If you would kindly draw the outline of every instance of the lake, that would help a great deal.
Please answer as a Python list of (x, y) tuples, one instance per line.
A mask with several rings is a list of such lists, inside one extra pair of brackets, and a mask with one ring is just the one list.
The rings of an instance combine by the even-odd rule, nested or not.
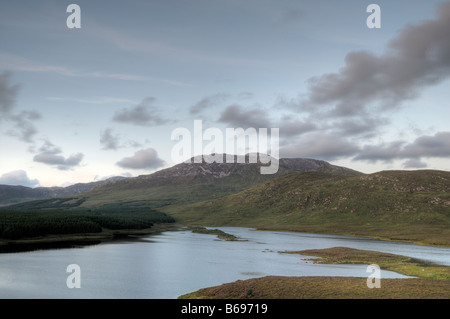
[[(345, 276), (368, 277), (367, 265), (325, 265), (303, 260), (306, 256), (279, 253), (280, 251), (291, 250), (317, 249), (341, 246), (386, 252), (413, 257), (450, 266), (450, 248), (422, 246), (398, 242), (376, 240), (367, 238), (330, 235), (251, 230), (247, 228), (229, 227), (218, 227), (223, 231), (237, 236), (245, 241), (223, 241), (212, 235), (193, 233), (187, 230), (163, 232), (159, 234), (107, 242), (96, 245), (73, 248), (43, 250), (15, 253), (0, 254), (0, 298), (94, 298), (171, 299), (202, 288), (239, 280), (270, 275), (291, 276)], [(80, 275), (81, 288), (68, 288), (65, 281), (71, 273), (66, 271), (69, 264), (77, 264), (80, 268)], [(405, 276), (389, 271), (381, 271), (381, 278), (405, 278)]]

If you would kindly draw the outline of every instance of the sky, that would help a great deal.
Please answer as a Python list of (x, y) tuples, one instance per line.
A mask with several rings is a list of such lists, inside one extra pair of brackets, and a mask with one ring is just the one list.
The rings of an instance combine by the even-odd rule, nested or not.
[[(170, 0), (92, 1), (22, 0), (0, 1), (0, 184), (49, 187), (101, 180), (113, 176), (139, 176), (178, 164), (171, 153), (178, 142), (171, 137), (176, 128), (185, 128), (194, 134), (194, 121), (201, 120), (203, 130), (217, 128), (225, 133), (227, 128), (279, 128), (279, 156), (320, 159), (366, 173), (403, 169), (427, 169), (450, 170), (450, 78), (450, 1), (378, 0), (324, 0), (312, 1), (290, 0)], [(374, 2), (380, 9), (380, 28), (369, 28), (367, 20), (375, 21), (366, 8)], [(79, 20), (67, 9), (71, 3), (80, 7)], [(80, 28), (70, 27), (78, 21)]]

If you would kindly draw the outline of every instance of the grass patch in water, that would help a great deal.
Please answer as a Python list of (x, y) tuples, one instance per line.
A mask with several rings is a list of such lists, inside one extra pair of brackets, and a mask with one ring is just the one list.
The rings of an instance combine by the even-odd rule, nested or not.
[(196, 226), (197, 227), (190, 227), (190, 230), (194, 233), (209, 234), (213, 235), (217, 235), (218, 238), (223, 239), (227, 241), (235, 241), (239, 239), (235, 236), (231, 234), (229, 234), (218, 229), (208, 229), (204, 227), (200, 227)]

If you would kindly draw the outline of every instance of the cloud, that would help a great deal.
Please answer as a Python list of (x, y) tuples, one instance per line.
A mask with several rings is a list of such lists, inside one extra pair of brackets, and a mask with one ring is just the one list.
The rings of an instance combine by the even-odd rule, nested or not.
[(65, 67), (54, 65), (42, 64), (19, 57), (4, 54), (0, 54), (0, 67), (2, 68), (20, 71), (31, 72), (37, 72), (52, 73), (69, 77), (76, 77), (99, 78), (128, 81), (145, 81), (150, 79), (147, 77), (130, 74), (118, 73), (112, 73), (100, 71), (96, 71), (82, 72)]
[(20, 85), (10, 85), (11, 72), (4, 72), (0, 74), (0, 120), (5, 117), (9, 116), (15, 105), (17, 94)]
[(113, 134), (113, 130), (110, 128), (105, 129), (105, 130), (100, 132), (100, 144), (103, 145), (102, 150), (116, 150), (120, 148), (129, 147), (135, 148), (142, 147), (142, 144), (138, 142), (133, 140), (129, 140), (126, 142), (121, 142), (121, 138), (119, 135), (115, 135)]
[(406, 145), (402, 151), (400, 155), (404, 157), (412, 158), (427, 157), (441, 157), (443, 158), (450, 157), (450, 131), (448, 132), (438, 132), (432, 136), (426, 135), (419, 137), (412, 143)]
[(377, 132), (380, 127), (390, 124), (390, 120), (386, 118), (376, 117), (355, 117), (353, 118), (347, 118), (332, 122), (329, 125), (329, 129), (330, 128), (339, 135), (344, 136), (362, 137), (367, 138), (373, 137), (379, 132)]
[(170, 120), (162, 118), (156, 114), (159, 111), (151, 104), (155, 101), (155, 97), (147, 97), (139, 104), (132, 108), (128, 109), (123, 109), (115, 114), (112, 121), (123, 123), (128, 123), (136, 125), (143, 125), (141, 126), (150, 125), (159, 125), (166, 124), (170, 122)]
[(106, 129), (100, 133), (100, 144), (103, 145), (102, 149), (105, 150), (116, 150), (120, 147), (119, 138), (118, 136), (113, 136), (112, 133), (112, 129), (108, 128)]
[(61, 148), (55, 145), (49, 141), (47, 140), (45, 140), (41, 147), (38, 149), (39, 153), (46, 154), (52, 154), (52, 155), (61, 153), (62, 152)]
[[(282, 143), (280, 150), (282, 156), (308, 156), (329, 159), (344, 157), (372, 162), (389, 162), (399, 159), (407, 160), (404, 167), (425, 167), (422, 158), (434, 157), (445, 158), (450, 157), (450, 132), (439, 132), (432, 136), (424, 135), (411, 142), (398, 140), (376, 145), (359, 143), (364, 139), (373, 138), (382, 133), (384, 128), (391, 123), (388, 113), (404, 107), (406, 101), (417, 98), (423, 89), (442, 82), (450, 77), (450, 38), (448, 34), (450, 27), (450, 1), (440, 6), (435, 18), (415, 25), (407, 25), (389, 42), (384, 53), (378, 55), (365, 51), (353, 51), (347, 54), (343, 67), (336, 72), (323, 74), (309, 79), (306, 95), (300, 95), (296, 98), (290, 99), (279, 97), (275, 104), (276, 109), (296, 111), (300, 118), (286, 117), (280, 126), (280, 136)], [(295, 135), (297, 129), (299, 134)]]
[(73, 101), (78, 103), (95, 104), (100, 104), (121, 103), (138, 103), (135, 101), (130, 99), (122, 98), (106, 97), (91, 99), (72, 99), (74, 98), (59, 97), (51, 96), (46, 98), (47, 100), (52, 101)]
[(385, 143), (378, 145), (368, 145), (364, 146), (359, 154), (353, 158), (355, 160), (364, 160), (372, 162), (382, 161), (389, 162), (395, 159), (407, 159), (418, 160), (422, 158), (428, 158), (432, 157), (439, 158), (446, 158), (450, 157), (450, 132), (438, 132), (432, 136), (426, 135), (418, 137), (413, 142), (409, 143), (401, 141), (396, 141), (389, 143)]
[(76, 153), (66, 158), (60, 155), (44, 154), (38, 154), (34, 156), (33, 161), (43, 163), (47, 165), (51, 165), (55, 166), (60, 170), (67, 170), (71, 168), (79, 165), (82, 160), (84, 155), (81, 153)]
[(251, 128), (268, 128), (272, 127), (271, 121), (270, 121), (268, 113), (264, 110), (257, 108), (245, 109), (241, 106), (237, 104), (232, 104), (225, 109), (221, 114), (218, 120), (220, 122), (226, 123), (232, 127)]
[(14, 123), (14, 129), (8, 131), (9, 135), (18, 137), (21, 140), (28, 143), (33, 143), (33, 137), (39, 132), (36, 128), (33, 123), (33, 121), (42, 118), (41, 114), (35, 111), (22, 111), (21, 113), (15, 114), (10, 115), (9, 119)]
[(57, 169), (62, 170), (67, 170), (80, 165), (81, 162), (85, 154), (79, 153), (73, 154), (69, 157), (65, 157), (61, 155), (62, 151), (60, 147), (56, 146), (49, 141), (45, 141), (43, 145), (39, 149), (39, 153), (33, 157), (33, 161), (41, 163), (52, 166), (56, 166)]
[(165, 162), (159, 158), (157, 152), (152, 148), (148, 148), (146, 149), (140, 150), (134, 153), (133, 157), (126, 157), (115, 164), (123, 168), (134, 169), (154, 169), (164, 166)]
[(31, 143), (33, 142), (33, 138), (38, 132), (33, 123), (32, 122), (41, 118), (41, 114), (35, 111), (21, 111), (20, 113), (14, 112), (15, 108), (16, 100), (19, 87), (18, 85), (11, 85), (11, 72), (3, 72), (0, 76), (0, 121), (4, 120), (7, 122), (12, 123), (14, 128), (7, 131), (8, 135), (17, 137), (24, 142)]
[(359, 151), (359, 147), (354, 143), (345, 138), (321, 132), (310, 132), (296, 139), (293, 143), (280, 146), (280, 157), (301, 157), (322, 159), (328, 161), (349, 156), (349, 154), (355, 154)]
[(379, 161), (390, 162), (394, 159), (399, 157), (403, 146), (406, 143), (402, 141), (395, 141), (388, 143), (383, 143), (379, 145), (365, 145), (361, 150), (354, 158), (354, 160), (365, 160), (371, 162), (375, 162)]
[[(387, 52), (382, 55), (378, 56), (366, 51), (352, 51), (345, 57), (345, 65), (336, 73), (331, 73), (311, 78), (309, 82), (309, 90), (307, 98), (300, 106), (307, 110), (315, 110), (325, 111), (331, 116), (339, 116), (344, 117), (364, 114), (368, 112), (368, 105), (376, 106), (378, 110), (383, 109), (394, 109), (400, 106), (402, 102), (417, 97), (423, 88), (437, 84), (450, 77), (450, 38), (448, 34), (450, 27), (450, 2), (442, 4), (439, 8), (436, 19), (427, 21), (417, 25), (408, 25), (389, 43)], [(327, 108), (330, 104), (334, 105), (331, 109)]]
[(219, 93), (204, 98), (199, 101), (192, 106), (191, 105), (190, 112), (192, 114), (197, 114), (204, 110), (218, 105), (228, 99), (230, 96), (229, 94)]
[(19, 185), (29, 187), (35, 187), (40, 185), (38, 184), (40, 184), (38, 179), (30, 179), (27, 174), (24, 170), (16, 170), (4, 174), (0, 176), (0, 184), (7, 185)]
[(303, 120), (293, 116), (289, 115), (284, 115), (281, 120), (278, 126), (280, 129), (280, 135), (283, 138), (289, 138), (293, 137), (312, 131), (317, 130), (318, 128), (317, 124), (310, 120)]
[(420, 160), (412, 159), (403, 163), (403, 168), (407, 169), (408, 168), (426, 168), (428, 165)]

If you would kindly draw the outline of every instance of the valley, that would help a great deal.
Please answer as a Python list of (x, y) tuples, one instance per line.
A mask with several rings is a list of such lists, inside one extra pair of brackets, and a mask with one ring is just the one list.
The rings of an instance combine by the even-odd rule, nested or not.
[(260, 175), (260, 163), (183, 163), (146, 175), (130, 178), (117, 178), (106, 181), (83, 193), (23, 202), (3, 207), (0, 216), (3, 220), (0, 236), (9, 241), (25, 237), (32, 241), (34, 236), (8, 236), (14, 230), (5, 226), (5, 218), (12, 213), (17, 219), (22, 214), (31, 214), (38, 219), (39, 212), (48, 218), (53, 214), (60, 217), (67, 214), (82, 214), (85, 221), (95, 215), (116, 220), (115, 226), (102, 225), (95, 232), (107, 231), (116, 228), (133, 230), (137, 227), (130, 224), (120, 226), (117, 218), (142, 218), (134, 216), (152, 212), (163, 217), (155, 222), (186, 226), (227, 226), (250, 227), (262, 230), (276, 230), (361, 236), (400, 241), (407, 241), (427, 245), (450, 246), (450, 172), (431, 170), (403, 171), (384, 171), (371, 174), (366, 174), (313, 159), (288, 158), (279, 160), (280, 167), (277, 173), (272, 175)]

